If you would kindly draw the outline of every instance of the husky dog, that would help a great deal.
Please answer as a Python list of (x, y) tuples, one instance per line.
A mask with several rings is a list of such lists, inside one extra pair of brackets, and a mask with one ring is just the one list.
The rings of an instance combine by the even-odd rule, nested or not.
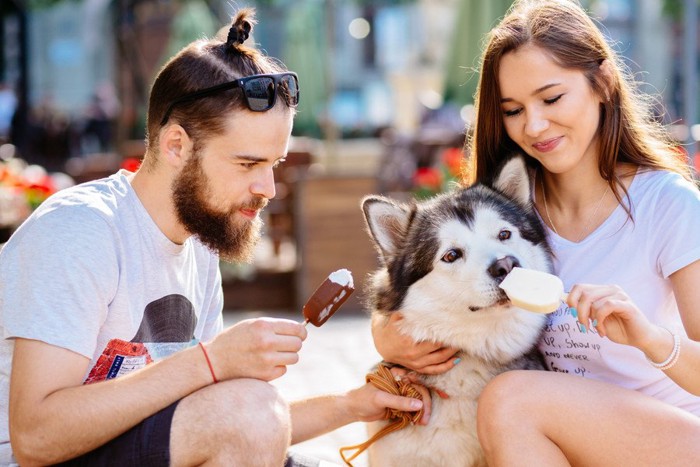
[[(547, 317), (519, 309), (510, 303), (499, 284), (513, 267), (517, 266), (550, 272), (552, 267), (552, 255), (542, 226), (531, 205), (529, 177), (522, 157), (516, 156), (507, 161), (491, 185), (477, 184), (410, 205), (399, 204), (385, 197), (369, 196), (361, 202), (368, 228), (380, 256), (382, 268), (372, 276), (368, 301), (374, 319), (387, 319), (394, 312), (402, 312), (401, 331), (416, 340), (439, 342), (459, 349), (460, 363), (442, 375), (418, 375), (422, 384), (431, 389), (432, 415), (427, 426), (412, 425), (381, 438), (368, 449), (371, 466), (480, 466), (485, 464), (476, 429), (477, 398), (487, 382), (500, 373), (513, 369), (544, 369), (544, 363), (536, 347)], [(378, 431), (388, 422), (375, 422), (369, 425), (370, 435)]]

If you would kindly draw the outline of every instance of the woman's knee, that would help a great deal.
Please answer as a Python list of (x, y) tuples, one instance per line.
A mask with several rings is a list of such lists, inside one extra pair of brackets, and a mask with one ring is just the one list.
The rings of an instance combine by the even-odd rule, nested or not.
[(524, 388), (532, 385), (533, 375), (530, 371), (517, 370), (515, 371), (509, 371), (496, 376), (488, 383), (482, 391), (479, 398), (479, 409), (496, 414), (505, 408), (510, 405), (520, 405), (519, 399), (526, 394)]
[(542, 372), (517, 370), (500, 374), (490, 381), (482, 391), (478, 400), (477, 417), (477, 427), (479, 437), (483, 444), (496, 435), (504, 434), (512, 424), (520, 426), (526, 423), (534, 421), (532, 411), (536, 410), (538, 394), (539, 378)]

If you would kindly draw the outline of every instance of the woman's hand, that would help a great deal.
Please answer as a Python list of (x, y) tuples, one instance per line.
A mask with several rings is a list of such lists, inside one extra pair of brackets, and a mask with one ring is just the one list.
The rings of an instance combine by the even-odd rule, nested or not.
[(617, 343), (634, 346), (646, 352), (651, 346), (651, 342), (658, 342), (659, 338), (668, 340), (669, 334), (662, 329), (650, 323), (646, 317), (619, 286), (605, 285), (577, 284), (569, 292), (567, 302), (569, 306), (576, 309), (579, 323), (587, 329), (594, 327), (601, 336), (606, 337)]
[(416, 342), (411, 338), (400, 332), (400, 325), (403, 318), (400, 312), (393, 312), (388, 319), (379, 317), (372, 320), (372, 331), (375, 347), (385, 361), (397, 364), (423, 374), (440, 374), (446, 372), (460, 361), (454, 357), (458, 350), (453, 348), (430, 342)]

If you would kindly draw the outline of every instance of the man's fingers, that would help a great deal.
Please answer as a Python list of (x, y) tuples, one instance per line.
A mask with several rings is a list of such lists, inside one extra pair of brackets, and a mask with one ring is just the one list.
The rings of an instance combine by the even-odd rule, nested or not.
[(412, 384), (412, 387), (421, 394), (423, 402), (423, 407), (424, 411), (422, 416), (418, 423), (420, 425), (427, 425), (431, 415), (432, 409), (432, 401), (431, 397), (430, 392), (425, 386), (418, 384)]
[(421, 400), (392, 394), (382, 391), (377, 394), (377, 396), (381, 405), (395, 410), (407, 412), (414, 412), (420, 410), (424, 405)]
[(274, 343), (274, 350), (281, 352), (298, 352), (302, 349), (303, 340), (299, 336), (281, 335), (276, 335)]
[(306, 339), (308, 333), (305, 326), (299, 322), (291, 320), (283, 319), (273, 319), (273, 328), (275, 333), (281, 335), (296, 336), (304, 340)]

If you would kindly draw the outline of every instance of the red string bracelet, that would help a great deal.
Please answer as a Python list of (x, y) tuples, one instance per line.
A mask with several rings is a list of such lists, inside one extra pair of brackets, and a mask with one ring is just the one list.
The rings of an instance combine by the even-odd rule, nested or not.
[(207, 352), (204, 346), (201, 341), (198, 343), (202, 350), (206, 360), (208, 366), (213, 379), (213, 381), (215, 384), (219, 382), (215, 374), (212, 364), (210, 360)]

